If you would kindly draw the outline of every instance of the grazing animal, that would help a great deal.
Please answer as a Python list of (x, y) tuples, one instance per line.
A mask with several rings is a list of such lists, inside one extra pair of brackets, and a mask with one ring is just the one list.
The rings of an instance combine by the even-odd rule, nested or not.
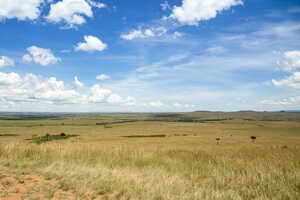
[(256, 136), (252, 136), (250, 137), (253, 143), (254, 141), (255, 143), (256, 137)]
[(221, 139), (220, 138), (216, 138), (217, 143), (218, 145)]

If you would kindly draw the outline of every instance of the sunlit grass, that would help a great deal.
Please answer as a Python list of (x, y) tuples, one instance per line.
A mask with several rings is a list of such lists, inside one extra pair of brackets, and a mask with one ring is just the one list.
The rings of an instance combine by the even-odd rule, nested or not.
[[(94, 191), (92, 199), (101, 194), (109, 199), (214, 199), (300, 199), (300, 147), (299, 122), (290, 122), (234, 121), (203, 123), (161, 122), (138, 122), (114, 124), (108, 129), (91, 121), (85, 121), (89, 126), (75, 126), (83, 121), (74, 121), (74, 125), (65, 125), (67, 122), (60, 126), (43, 126), (34, 128), (20, 127), (10, 132), (20, 135), (16, 137), (5, 137), (0, 143), (0, 174), (7, 176), (17, 176), (23, 174), (33, 174), (40, 175), (48, 179), (57, 180), (58, 184), (57, 188), (65, 191), (72, 190), (80, 200), (86, 194), (82, 191), (90, 190)], [(44, 143), (36, 144), (26, 140), (36, 134), (40, 137), (48, 133), (56, 135), (62, 132), (76, 134), (81, 136), (62, 140), (54, 140)], [(54, 189), (42, 184), (39, 190), (45, 190), (49, 197), (53, 197)], [(251, 136), (255, 136), (257, 141), (251, 142)], [(216, 138), (220, 138), (219, 145), (216, 144)], [(2, 127), (1, 132), (10, 130)], [(166, 137), (154, 137), (163, 135)]]

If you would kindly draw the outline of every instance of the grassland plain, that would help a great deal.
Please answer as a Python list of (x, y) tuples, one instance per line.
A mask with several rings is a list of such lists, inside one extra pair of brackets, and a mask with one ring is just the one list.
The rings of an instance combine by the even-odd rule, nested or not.
[[(147, 114), (116, 114), (60, 115), (49, 118), (43, 117), (39, 120), (35, 116), (34, 120), (28, 116), (15, 118), (11, 115), (1, 117), (0, 124), (0, 199), (6, 200), (11, 199), (154, 199), (158, 200), (177, 199), (191, 200), (196, 199), (244, 199), (300, 199), (300, 114), (294, 113), (267, 113), (245, 112), (232, 113), (194, 112), (195, 113)], [(48, 141), (43, 138), (47, 135), (53, 139)], [(256, 136), (256, 141), (252, 143), (251, 136)], [(67, 135), (56, 141), (62, 133)], [(220, 138), (220, 144), (216, 144), (216, 138)], [(42, 138), (43, 142), (39, 143), (35, 142)], [(65, 137), (71, 134), (78, 137)]]

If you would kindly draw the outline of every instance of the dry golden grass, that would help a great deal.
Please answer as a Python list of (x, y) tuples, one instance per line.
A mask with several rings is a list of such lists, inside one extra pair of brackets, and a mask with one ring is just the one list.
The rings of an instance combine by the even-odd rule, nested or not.
[[(38, 175), (58, 182), (56, 189), (72, 191), (77, 199), (92, 199), (102, 195), (102, 199), (214, 199), (300, 199), (300, 123), (296, 121), (257, 121), (231, 120), (215, 122), (199, 123), (141, 121), (129, 123), (111, 124), (109, 129), (95, 124), (99, 120), (92, 120), (85, 116), (83, 118), (56, 120), (20, 121), (0, 121), (0, 134), (19, 134), (14, 137), (4, 136), (0, 138), (0, 178), (10, 176), (18, 177), (24, 174)], [(81, 135), (77, 137), (37, 144), (26, 141), (34, 135), (57, 134), (62, 133)], [(148, 137), (130, 138), (122, 137), (131, 135), (166, 135), (166, 137)], [(93, 191), (93, 195), (85, 196), (87, 190)], [(253, 135), (257, 137), (254, 143), (249, 138)], [(221, 138), (220, 145), (216, 144), (216, 137)], [(54, 195), (46, 195), (51, 199)], [(0, 192), (0, 198), (5, 194)]]

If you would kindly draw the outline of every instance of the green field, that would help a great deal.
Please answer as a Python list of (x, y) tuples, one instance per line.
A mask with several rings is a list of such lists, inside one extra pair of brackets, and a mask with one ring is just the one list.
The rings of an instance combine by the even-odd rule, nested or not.
[[(160, 200), (168, 199), (172, 200), (215, 199), (225, 200), (230, 199), (300, 199), (300, 113), (239, 112), (233, 113), (211, 112), (195, 112), (191, 113), (169, 113), (109, 114), (32, 114), (5, 113), (0, 116), (0, 199), (111, 199), (151, 199)], [(250, 136), (255, 136), (257, 140), (251, 141)], [(216, 138), (221, 138), (218, 145)]]

